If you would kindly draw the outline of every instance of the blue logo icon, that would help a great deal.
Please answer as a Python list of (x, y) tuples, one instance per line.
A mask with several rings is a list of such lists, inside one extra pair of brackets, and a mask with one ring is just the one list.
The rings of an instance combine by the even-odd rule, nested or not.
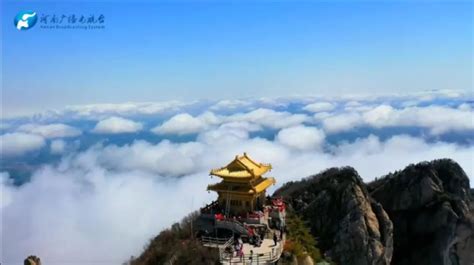
[(37, 16), (36, 12), (28, 10), (26, 11), (22, 11), (18, 13), (15, 17), (14, 22), (15, 27), (19, 30), (27, 30), (31, 28), (36, 24), (37, 20)]

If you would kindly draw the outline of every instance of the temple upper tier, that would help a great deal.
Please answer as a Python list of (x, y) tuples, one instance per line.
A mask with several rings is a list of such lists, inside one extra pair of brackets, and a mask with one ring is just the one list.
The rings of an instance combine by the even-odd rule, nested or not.
[(218, 169), (211, 170), (210, 174), (216, 176), (220, 177), (224, 179), (237, 179), (235, 180), (242, 179), (240, 180), (247, 179), (251, 179), (262, 175), (271, 170), (271, 165), (269, 164), (258, 163), (253, 161), (245, 152), (243, 156), (236, 156), (235, 159), (226, 166)]

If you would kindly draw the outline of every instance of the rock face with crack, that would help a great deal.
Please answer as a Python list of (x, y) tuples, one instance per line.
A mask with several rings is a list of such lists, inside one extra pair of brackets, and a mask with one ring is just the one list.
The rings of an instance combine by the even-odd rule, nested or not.
[(402, 170), (388, 175), (379, 180), (372, 182), (368, 186), (371, 196), (380, 203), (388, 214), (394, 225), (394, 250), (392, 264), (397, 265), (409, 265), (414, 264), (425, 265), (471, 265), (474, 261), (474, 232), (473, 211), (468, 177), (459, 165), (453, 161), (446, 159), (411, 165)]
[(354, 169), (348, 167), (339, 169), (333, 168), (299, 182), (288, 183), (276, 192), (275, 196), (283, 196), (289, 204), (290, 209), (303, 217), (308, 223), (313, 235), (318, 239), (319, 247), (334, 261), (338, 264), (364, 265), (369, 264), (390, 264), (393, 250), (392, 223), (381, 205), (371, 199), (365, 186), (358, 174)]

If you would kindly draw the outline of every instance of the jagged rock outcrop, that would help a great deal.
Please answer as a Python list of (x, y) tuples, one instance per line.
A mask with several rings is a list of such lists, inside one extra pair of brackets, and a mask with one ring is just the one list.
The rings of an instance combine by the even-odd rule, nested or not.
[(24, 265), (41, 265), (41, 261), (39, 257), (32, 255), (30, 256), (28, 256), (24, 261)]
[(348, 167), (339, 169), (333, 168), (299, 182), (292, 182), (285, 185), (274, 194), (278, 196), (283, 196), (289, 204), (290, 209), (300, 215), (307, 221), (312, 233), (318, 239), (318, 247), (337, 264), (366, 265), (371, 264), (375, 265), (390, 264), (393, 250), (392, 223), (385, 212), (381, 205), (371, 199), (365, 186), (358, 174), (354, 169)]
[[(275, 192), (274, 196), (283, 196), (288, 205), (289, 211), (297, 214), (305, 221), (318, 242), (317, 246), (326, 256), (339, 265), (474, 265), (474, 190), (470, 189), (469, 180), (462, 168), (452, 160), (444, 159), (411, 165), (402, 170), (365, 185), (355, 170), (349, 167), (329, 169), (317, 175), (295, 182), (289, 182)], [(217, 264), (217, 253), (212, 253), (190, 238), (189, 229), (189, 220), (174, 228), (164, 231), (152, 240), (146, 250), (136, 259), (130, 263), (134, 265), (163, 264), (172, 260), (177, 264)], [(294, 256), (286, 264), (304, 264)]]
[(380, 203), (388, 214), (394, 225), (394, 252), (392, 264), (397, 265), (470, 265), (474, 264), (474, 228), (472, 203), (468, 177), (459, 165), (453, 161), (446, 159), (411, 165), (402, 170), (386, 176), (369, 184), (368, 189), (372, 197)]

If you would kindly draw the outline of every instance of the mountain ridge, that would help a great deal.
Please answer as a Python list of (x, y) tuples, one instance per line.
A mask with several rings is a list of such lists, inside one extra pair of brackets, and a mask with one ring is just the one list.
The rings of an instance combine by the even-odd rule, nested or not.
[[(447, 158), (409, 165), (403, 169), (386, 175), (366, 184), (353, 167), (330, 168), (298, 181), (290, 181), (274, 192), (274, 196), (282, 197), (287, 203), (289, 212), (298, 216), (307, 224), (314, 239), (324, 258), (334, 264), (363, 265), (367, 264), (380, 265), (388, 264), (399, 265), (417, 264), (444, 265), (471, 265), (474, 261), (474, 214), (472, 190), (467, 176), (462, 168), (455, 162)], [(197, 242), (187, 230), (193, 215), (189, 215), (185, 220), (162, 232), (153, 240), (139, 257), (131, 260), (130, 264), (136, 265), (149, 264), (153, 260), (161, 260), (165, 264), (169, 264), (173, 260), (186, 260), (194, 264), (218, 264), (218, 253), (208, 254), (198, 245), (190, 242)], [(302, 264), (293, 258), (283, 264)], [(171, 250), (175, 254), (165, 253), (157, 245)], [(178, 240), (170, 240), (170, 233), (175, 234)], [(163, 244), (166, 242), (179, 242), (175, 244)], [(192, 255), (192, 259), (187, 259), (186, 255)], [(152, 255), (165, 255), (160, 258)], [(285, 253), (284, 258), (292, 254)]]

